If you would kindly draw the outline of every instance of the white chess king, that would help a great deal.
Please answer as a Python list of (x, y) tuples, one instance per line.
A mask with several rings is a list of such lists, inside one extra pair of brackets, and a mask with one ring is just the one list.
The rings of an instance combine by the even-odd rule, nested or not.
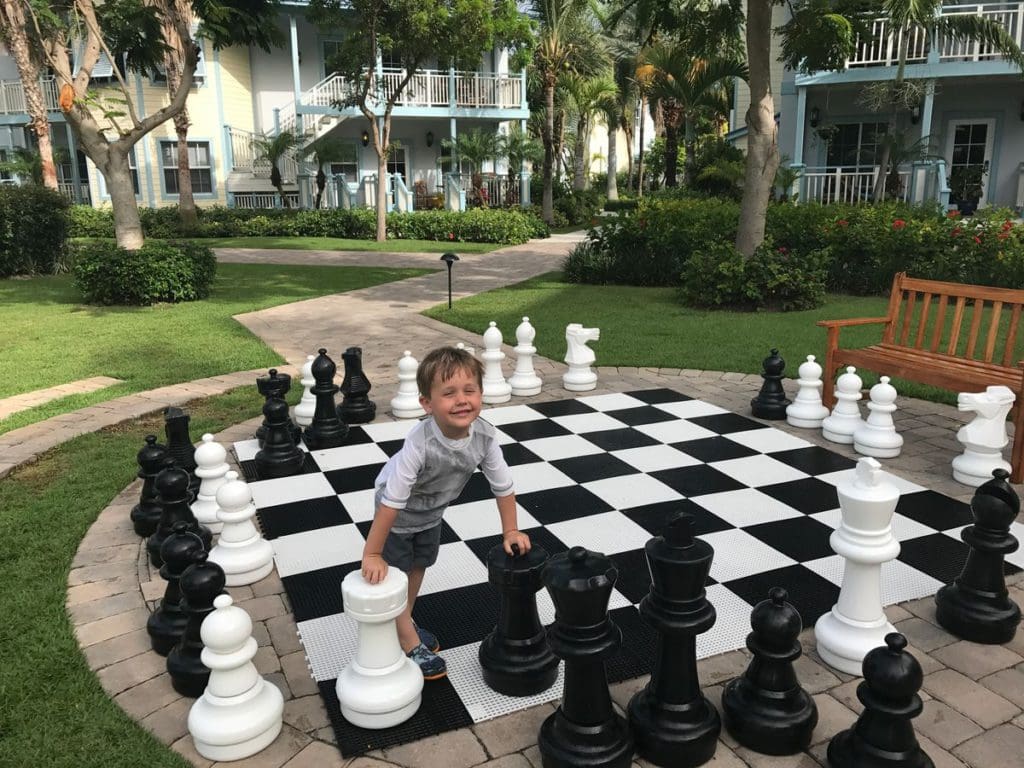
[(594, 342), (600, 340), (600, 328), (586, 328), (578, 323), (572, 323), (566, 326), (565, 335), (567, 350), (564, 360), (570, 368), (563, 376), (563, 387), (569, 391), (588, 391), (596, 388), (597, 374), (591, 368), (596, 358), (594, 351), (587, 346), (588, 342)]
[(957, 438), (964, 446), (964, 452), (953, 459), (952, 464), (954, 479), (964, 484), (976, 487), (992, 479), (993, 471), (1000, 468), (1010, 471), (1012, 466), (1003, 459), (1002, 452), (1009, 440), (1006, 430), (1006, 418), (1015, 400), (1015, 394), (1007, 386), (988, 386), (984, 393), (959, 393), (958, 398), (958, 411), (977, 414), (973, 420), (959, 429)]

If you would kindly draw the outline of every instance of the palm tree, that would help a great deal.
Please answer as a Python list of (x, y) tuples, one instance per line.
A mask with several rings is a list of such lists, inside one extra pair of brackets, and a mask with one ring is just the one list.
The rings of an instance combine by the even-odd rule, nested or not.
[(566, 76), (563, 85), (576, 116), (576, 140), (573, 156), (574, 177), (573, 188), (577, 190), (586, 189), (588, 178), (585, 167), (591, 124), (596, 114), (604, 112), (614, 105), (618, 90), (615, 82), (608, 73), (597, 77), (586, 79), (574, 75)]
[(510, 197), (510, 201), (516, 201), (520, 199), (516, 191), (519, 187), (517, 178), (525, 162), (536, 163), (543, 159), (544, 151), (543, 146), (535, 139), (527, 133), (523, 131), (518, 123), (512, 123), (507, 134), (500, 137), (500, 145), (499, 156), (507, 159)]
[(465, 161), (471, 165), (471, 198), (479, 205), (486, 207), (487, 201), (482, 188), (482, 166), (485, 162), (494, 160), (501, 154), (502, 148), (501, 138), (496, 132), (476, 129), (457, 135), (456, 140), (448, 139), (442, 140), (442, 146), (451, 150), (459, 162)]
[(317, 169), (315, 180), (317, 190), (313, 208), (320, 209), (326, 184), (326, 175), (323, 169), (325, 164), (345, 159), (350, 151), (350, 145), (337, 138), (328, 135), (319, 138), (302, 148), (300, 155), (305, 158), (312, 157)]
[(282, 131), (275, 136), (268, 136), (256, 137), (252, 139), (252, 146), (255, 153), (255, 161), (265, 161), (270, 164), (271, 168), (270, 180), (273, 187), (277, 190), (284, 208), (291, 208), (283, 189), (283, 181), (279, 166), (280, 161), (300, 147), (304, 140), (304, 136), (290, 131)]

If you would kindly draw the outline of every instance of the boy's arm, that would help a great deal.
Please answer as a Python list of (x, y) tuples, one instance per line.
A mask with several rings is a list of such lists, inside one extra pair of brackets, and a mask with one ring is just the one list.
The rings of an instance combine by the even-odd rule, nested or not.
[(384, 544), (398, 514), (398, 510), (383, 504), (378, 504), (376, 513), (365, 541), (362, 562), (362, 575), (369, 583), (374, 584), (378, 583), (386, 577), (388, 566), (382, 556)]
[(530, 551), (531, 545), (528, 535), (518, 530), (517, 523), (517, 510), (514, 492), (507, 495), (495, 497), (497, 504), (502, 527), (503, 547), (507, 554), (513, 555), (513, 543), (518, 546), (520, 555)]

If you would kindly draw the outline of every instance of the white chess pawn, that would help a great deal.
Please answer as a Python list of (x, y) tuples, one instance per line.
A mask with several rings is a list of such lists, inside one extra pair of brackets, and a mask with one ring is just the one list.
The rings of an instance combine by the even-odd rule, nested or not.
[(261, 677), (252, 661), (257, 652), (257, 643), (252, 634), (252, 621), (244, 610), (234, 605), (230, 595), (220, 594), (214, 601), (215, 610), (204, 619), (200, 631), (204, 646), (201, 655), (202, 663), (210, 669), (209, 682), (203, 694), (190, 708), (186, 723), (197, 752), (211, 761), (236, 761), (255, 755), (273, 742), (281, 731), (283, 721), (284, 701), (279, 689)]
[(822, 423), (823, 437), (832, 442), (843, 444), (852, 444), (854, 440), (854, 433), (863, 422), (858, 402), (862, 397), (861, 391), (863, 384), (861, 377), (856, 374), (856, 368), (850, 365), (843, 374), (837, 378), (835, 389), (836, 404), (830, 416), (826, 417)]
[(273, 547), (260, 534), (253, 521), (256, 511), (249, 486), (238, 478), (238, 474), (232, 471), (227, 473), (226, 481), (217, 492), (218, 515), (222, 528), (218, 543), (210, 551), (208, 559), (220, 565), (225, 574), (227, 586), (240, 586), (254, 583), (269, 574), (273, 566)]
[(877, 384), (870, 389), (869, 416), (854, 434), (854, 450), (864, 455), (879, 458), (893, 458), (899, 456), (903, 443), (903, 437), (896, 432), (892, 414), (898, 407), (894, 404), (898, 393), (891, 384), (888, 376), (882, 376)]
[(829, 612), (821, 616), (815, 626), (817, 650), (822, 659), (835, 668), (852, 675), (861, 675), (864, 656), (871, 650), (884, 644), (885, 635), (896, 630), (885, 616), (881, 596), (881, 565), (896, 558), (901, 548), (892, 531), (891, 521), (899, 498), (899, 490), (884, 478), (879, 462), (872, 458), (860, 458), (852, 482), (836, 486), (842, 514), (841, 526), (831, 534), (830, 543), (834, 551), (845, 559), (842, 584), (838, 601)]
[(425, 411), (420, 404), (418, 386), (416, 381), (418, 365), (418, 361), (413, 357), (410, 351), (406, 350), (398, 363), (398, 374), (399, 384), (397, 393), (390, 403), (391, 412), (395, 418), (404, 419), (420, 418), (425, 415)]
[(362, 728), (379, 729), (395, 726), (412, 717), (420, 706), (424, 682), (421, 670), (403, 651), (399, 643), (395, 619), (406, 609), (408, 585), (407, 576), (400, 569), (391, 567), (381, 582), (372, 586), (362, 576), (359, 570), (352, 571), (344, 579), (341, 586), (345, 614), (358, 622), (358, 641), (354, 659), (338, 676), (336, 690), (342, 714), (349, 723)]
[(482, 401), (486, 404), (497, 404), (507, 402), (511, 399), (512, 389), (503, 375), (501, 364), (505, 357), (505, 353), (501, 351), (502, 335), (495, 322), (491, 321), (487, 330), (483, 335), (484, 344), (485, 348), (481, 356), (484, 366)]
[(215, 441), (212, 434), (203, 434), (201, 445), (196, 448), (194, 456), (197, 467), (195, 473), (201, 480), (195, 501), (191, 505), (191, 509), (199, 523), (207, 526), (212, 533), (219, 533), (222, 525), (218, 520), (216, 494), (226, 481), (225, 477), (231, 468), (226, 461), (227, 452), (225, 448)]
[(593, 350), (587, 346), (588, 342), (598, 341), (600, 337), (600, 328), (584, 328), (580, 323), (572, 323), (566, 326), (565, 336), (567, 347), (566, 355), (564, 359), (569, 369), (563, 376), (563, 387), (569, 391), (588, 391), (596, 388), (597, 374), (591, 367), (596, 358)]
[(798, 373), (799, 377), (797, 383), (799, 387), (797, 394), (792, 403), (786, 408), (786, 419), (790, 425), (801, 428), (818, 429), (822, 427), (823, 420), (829, 415), (829, 410), (822, 404), (821, 392), (823, 387), (822, 376), (822, 367), (815, 361), (815, 355), (808, 355), (805, 362), (799, 366)]
[(537, 351), (533, 343), (536, 333), (528, 318), (524, 316), (521, 323), (516, 330), (517, 345), (514, 350), (516, 354), (516, 367), (508, 382), (511, 387), (512, 394), (518, 396), (530, 396), (538, 394), (541, 390), (542, 382), (535, 372), (533, 362), (533, 358)]
[(294, 407), (293, 413), (295, 423), (299, 426), (304, 428), (310, 426), (315, 410), (316, 399), (311, 390), (316, 383), (312, 373), (312, 366), (315, 359), (315, 355), (307, 355), (306, 363), (302, 365), (300, 382), (304, 388), (301, 399)]
[(475, 348), (467, 345), (461, 341), (456, 344), (456, 348), (461, 351), (464, 351), (473, 356), (475, 355)]
[(992, 479), (994, 470), (1001, 469), (1011, 471), (1011, 464), (1003, 459), (1002, 451), (1009, 441), (1006, 430), (1007, 415), (1015, 400), (1015, 393), (1005, 385), (989, 386), (984, 393), (959, 393), (958, 398), (958, 411), (977, 413), (973, 420), (959, 429), (956, 437), (964, 446), (964, 451), (952, 460), (953, 477), (959, 482), (976, 487)]

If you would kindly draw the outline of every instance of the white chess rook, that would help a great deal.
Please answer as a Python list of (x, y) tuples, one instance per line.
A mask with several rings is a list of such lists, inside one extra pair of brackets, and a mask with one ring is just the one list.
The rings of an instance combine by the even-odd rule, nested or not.
[(236, 606), (229, 595), (221, 594), (214, 601), (215, 610), (203, 621), (200, 632), (204, 645), (201, 657), (202, 663), (211, 670), (206, 691), (191, 707), (186, 721), (197, 752), (211, 761), (232, 761), (245, 759), (261, 751), (276, 739), (282, 729), (284, 705), (283, 696), (278, 688), (261, 677), (252, 661), (258, 650), (256, 641), (252, 634), (252, 621), (244, 610)]
[(591, 367), (596, 358), (594, 351), (587, 346), (588, 342), (597, 342), (600, 337), (600, 328), (584, 328), (580, 323), (572, 323), (566, 326), (565, 335), (567, 350), (564, 360), (570, 369), (563, 375), (563, 386), (566, 390), (575, 392), (592, 390), (596, 388), (597, 374)]
[(300, 382), (304, 388), (300, 401), (295, 406), (293, 412), (294, 420), (297, 425), (304, 428), (310, 426), (315, 410), (316, 399), (311, 390), (316, 383), (312, 373), (312, 366), (315, 359), (315, 355), (307, 355), (306, 363), (302, 365)]
[(273, 567), (273, 547), (260, 534), (253, 521), (256, 511), (248, 484), (238, 479), (237, 472), (227, 472), (227, 482), (217, 491), (218, 518), (223, 527), (217, 544), (211, 549), (208, 560), (219, 564), (225, 573), (227, 586), (241, 586), (255, 583), (269, 574)]
[(407, 349), (398, 363), (398, 374), (399, 384), (397, 394), (389, 403), (393, 417), (401, 419), (412, 419), (424, 416), (425, 412), (419, 401), (419, 393), (416, 379), (418, 367), (418, 362), (412, 355)]
[(840, 671), (861, 676), (863, 658), (871, 650), (884, 644), (885, 635), (896, 630), (884, 614), (881, 596), (881, 565), (895, 559), (901, 548), (892, 531), (891, 522), (899, 497), (899, 489), (884, 479), (880, 463), (872, 458), (861, 458), (858, 462), (852, 483), (838, 485), (837, 492), (842, 513), (842, 523), (829, 539), (834, 551), (845, 559), (842, 584), (838, 601), (829, 612), (820, 617), (815, 626), (817, 650), (823, 660)]
[(487, 330), (483, 335), (483, 339), (485, 348), (481, 355), (484, 367), (482, 398), (483, 402), (489, 404), (499, 404), (511, 400), (512, 388), (505, 379), (502, 370), (501, 364), (505, 357), (505, 353), (501, 351), (502, 335), (495, 322), (491, 321)]
[(958, 430), (957, 438), (964, 447), (963, 453), (952, 460), (954, 480), (967, 485), (976, 487), (992, 479), (994, 469), (1012, 470), (1010, 463), (1004, 460), (1002, 452), (1009, 440), (1006, 430), (1006, 417), (1015, 400), (1015, 393), (1006, 386), (988, 386), (983, 393), (959, 393), (958, 398), (958, 409), (962, 412), (974, 412), (977, 416)]
[(831, 413), (822, 423), (823, 437), (832, 442), (843, 444), (853, 444), (855, 432), (863, 423), (858, 403), (862, 397), (861, 391), (863, 384), (861, 377), (856, 374), (856, 367), (848, 366), (844, 374), (838, 377), (835, 389), (836, 404)]
[(218, 520), (216, 494), (218, 490), (226, 482), (225, 477), (230, 468), (226, 461), (227, 452), (225, 448), (215, 441), (212, 434), (203, 434), (201, 445), (195, 449), (196, 474), (201, 480), (195, 501), (191, 504), (191, 509), (199, 523), (207, 526), (212, 533), (219, 533), (222, 525)]
[(530, 396), (538, 394), (542, 387), (542, 381), (535, 373), (533, 359), (537, 351), (533, 343), (536, 333), (529, 321), (529, 317), (523, 317), (521, 324), (516, 329), (517, 346), (515, 347), (516, 359), (516, 367), (508, 382), (511, 387), (512, 394), (516, 396)]
[(388, 568), (386, 578), (376, 585), (369, 584), (358, 570), (350, 572), (344, 579), (341, 586), (345, 614), (358, 622), (358, 643), (354, 659), (338, 676), (336, 690), (342, 714), (348, 722), (361, 728), (378, 729), (393, 727), (412, 717), (420, 706), (424, 682), (422, 673), (418, 665), (405, 655), (399, 643), (395, 619), (404, 610), (407, 603), (408, 580), (405, 574), (397, 568)]
[(823, 388), (822, 375), (822, 367), (815, 361), (815, 355), (808, 355), (805, 362), (798, 369), (798, 391), (794, 401), (786, 408), (786, 419), (790, 425), (801, 428), (814, 429), (821, 428), (823, 420), (829, 415), (828, 409), (823, 405), (821, 394)]
[(879, 458), (893, 458), (899, 456), (903, 443), (903, 437), (897, 433), (893, 420), (893, 414), (898, 407), (894, 404), (898, 393), (891, 384), (888, 376), (881, 376), (878, 384), (872, 387), (869, 394), (871, 399), (867, 405), (870, 414), (854, 434), (854, 450), (864, 455)]

